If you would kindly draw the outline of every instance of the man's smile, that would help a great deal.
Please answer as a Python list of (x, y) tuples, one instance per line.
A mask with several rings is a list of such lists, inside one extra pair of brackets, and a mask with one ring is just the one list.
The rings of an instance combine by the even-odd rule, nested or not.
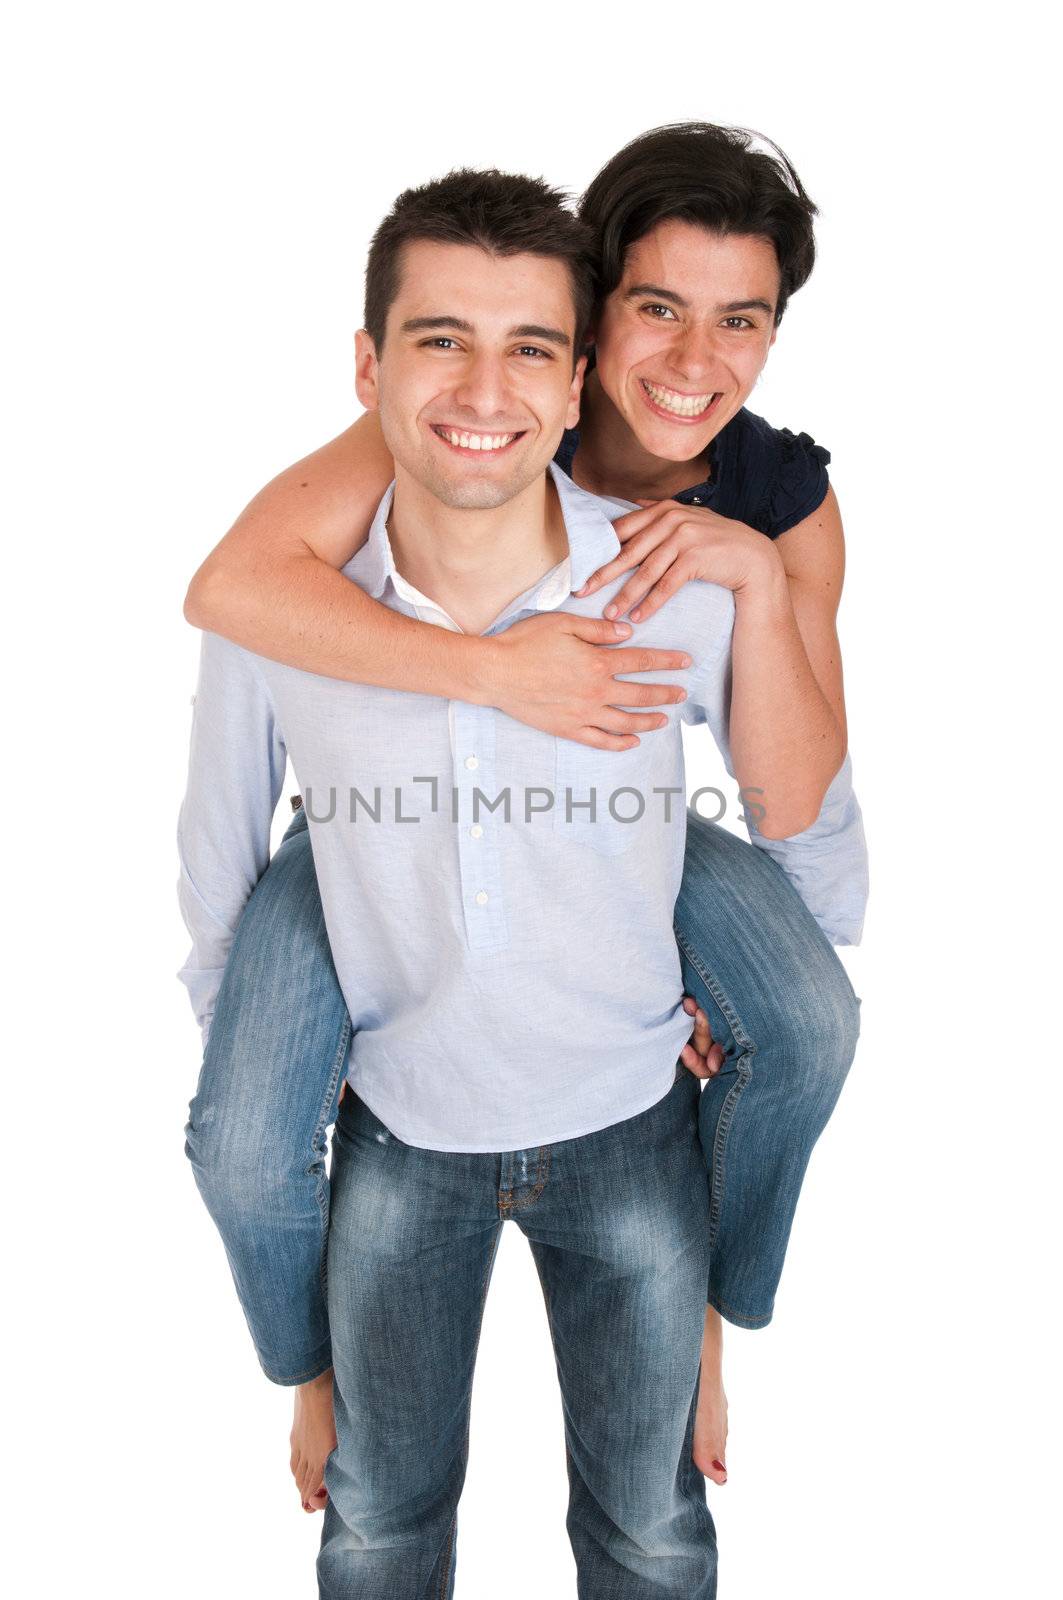
[(507, 451), (524, 434), (524, 430), (504, 433), (490, 433), (451, 428), (444, 425), (430, 424), (431, 431), (458, 454), (470, 456), (475, 455), (481, 458), (485, 456), (496, 457)]
[(687, 394), (640, 377), (639, 384), (650, 409), (672, 421), (701, 423), (710, 415), (721, 397), (721, 392), (707, 392), (699, 394)]

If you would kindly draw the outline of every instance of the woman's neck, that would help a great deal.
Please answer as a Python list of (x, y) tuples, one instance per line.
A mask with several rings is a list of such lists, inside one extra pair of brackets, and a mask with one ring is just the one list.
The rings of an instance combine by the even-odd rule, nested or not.
[(706, 479), (709, 472), (707, 453), (690, 460), (677, 462), (656, 457), (645, 450), (602, 387), (596, 371), (591, 371), (582, 390), (579, 446), (573, 461), (572, 479), (580, 486), (594, 493), (632, 500), (667, 498)]

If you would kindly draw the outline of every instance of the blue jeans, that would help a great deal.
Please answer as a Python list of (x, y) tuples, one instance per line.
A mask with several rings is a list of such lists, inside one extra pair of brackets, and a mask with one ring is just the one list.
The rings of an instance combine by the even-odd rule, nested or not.
[(709, 1248), (709, 1191), (698, 1131), (699, 1081), (681, 1065), (671, 1090), (650, 1109), (595, 1133), (535, 1148), (498, 1154), (437, 1152), (405, 1145), (348, 1089), (336, 1120), (328, 1262), (328, 1304), (332, 1332), (337, 1445), (325, 1468), (327, 1502), (317, 1567), (321, 1600), (427, 1600), (454, 1594), (457, 1508), (468, 1461), (470, 1399), (483, 1310), (503, 1224), (511, 1218), (528, 1239), (542, 1285), (563, 1398), (570, 1494), (567, 1522), (582, 1598), (707, 1600), (716, 1595), (716, 1540), (702, 1477), (692, 1460)]
[[(278, 1384), (299, 1384), (332, 1365), (327, 1304), (329, 1191), (326, 1130), (335, 1117), (351, 1026), (329, 950), (304, 812), (300, 809), (245, 909), (227, 963), (185, 1135), (197, 1185), (221, 1234), (261, 1366)], [(859, 1002), (838, 957), (784, 873), (767, 854), (690, 811), (683, 879), (673, 919), (685, 987), (709, 1016), (714, 1037), (726, 1051), (723, 1070), (705, 1084), (699, 1103), (699, 1131), (710, 1185), (708, 1302), (732, 1323), (753, 1328), (769, 1323), (797, 1202), (811, 1150), (830, 1116), (852, 1060), (859, 1031)]]

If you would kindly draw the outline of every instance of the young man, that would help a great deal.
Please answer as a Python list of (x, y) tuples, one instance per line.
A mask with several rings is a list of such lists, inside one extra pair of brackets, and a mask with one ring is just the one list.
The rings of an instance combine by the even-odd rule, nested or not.
[[(196, 943), (184, 973), (206, 1026), (240, 912), (268, 862), (270, 825), (289, 753), (303, 789), (329, 941), (356, 1034), (335, 1143), (328, 1276), (338, 1446), (329, 1459), (319, 1578), (322, 1596), (452, 1594), (456, 1511), (465, 1471), (470, 1393), (480, 1318), (502, 1222), (512, 1216), (530, 1239), (544, 1288), (565, 1398), (571, 1492), (569, 1526), (583, 1593), (715, 1595), (715, 1535), (691, 1452), (709, 1260), (709, 1195), (698, 1136), (699, 1081), (676, 1063), (690, 1033), (672, 918), (682, 870), (686, 813), (679, 720), (707, 722), (729, 766), (726, 713), (734, 596), (717, 583), (689, 582), (643, 630), (644, 643), (672, 648), (687, 700), (657, 737), (618, 754), (559, 739), (485, 706), (314, 676), (205, 635), (181, 834), (182, 904)], [(367, 276), (367, 331), (358, 337), (358, 398), (379, 416), (396, 477), (346, 575), (378, 599), (464, 633), (494, 634), (539, 611), (588, 608), (571, 594), (620, 549), (611, 521), (623, 507), (577, 489), (551, 461), (563, 430), (576, 420), (592, 282), (582, 229), (542, 183), (494, 174), (458, 174), (402, 196), (375, 238)]]

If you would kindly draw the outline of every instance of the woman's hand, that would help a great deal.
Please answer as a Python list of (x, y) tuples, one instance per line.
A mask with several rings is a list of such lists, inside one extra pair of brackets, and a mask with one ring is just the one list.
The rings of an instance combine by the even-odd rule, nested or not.
[(716, 583), (737, 593), (761, 580), (772, 564), (781, 565), (772, 542), (744, 524), (721, 516), (708, 508), (668, 501), (638, 501), (642, 509), (625, 514), (613, 524), (623, 550), (611, 561), (597, 571), (576, 594), (583, 598), (635, 566), (639, 569), (604, 609), (605, 618), (618, 618), (630, 610), (632, 623), (647, 620), (690, 579)]
[(724, 1056), (723, 1048), (712, 1039), (708, 1017), (691, 996), (687, 995), (683, 1001), (684, 1009), (694, 1021), (694, 1031), (689, 1042), (684, 1046), (680, 1054), (680, 1060), (695, 1077), (706, 1078), (717, 1075), (722, 1067)]
[(546, 732), (600, 749), (621, 750), (637, 746), (640, 734), (662, 728), (669, 720), (664, 714), (630, 711), (622, 708), (666, 705), (684, 701), (687, 693), (679, 684), (640, 684), (617, 678), (614, 674), (670, 671), (691, 666), (691, 658), (686, 652), (615, 644), (632, 633), (630, 625), (559, 611), (523, 619), (496, 635), (477, 639), (476, 688), (467, 695), (481, 704), (492, 704), (522, 722)]

